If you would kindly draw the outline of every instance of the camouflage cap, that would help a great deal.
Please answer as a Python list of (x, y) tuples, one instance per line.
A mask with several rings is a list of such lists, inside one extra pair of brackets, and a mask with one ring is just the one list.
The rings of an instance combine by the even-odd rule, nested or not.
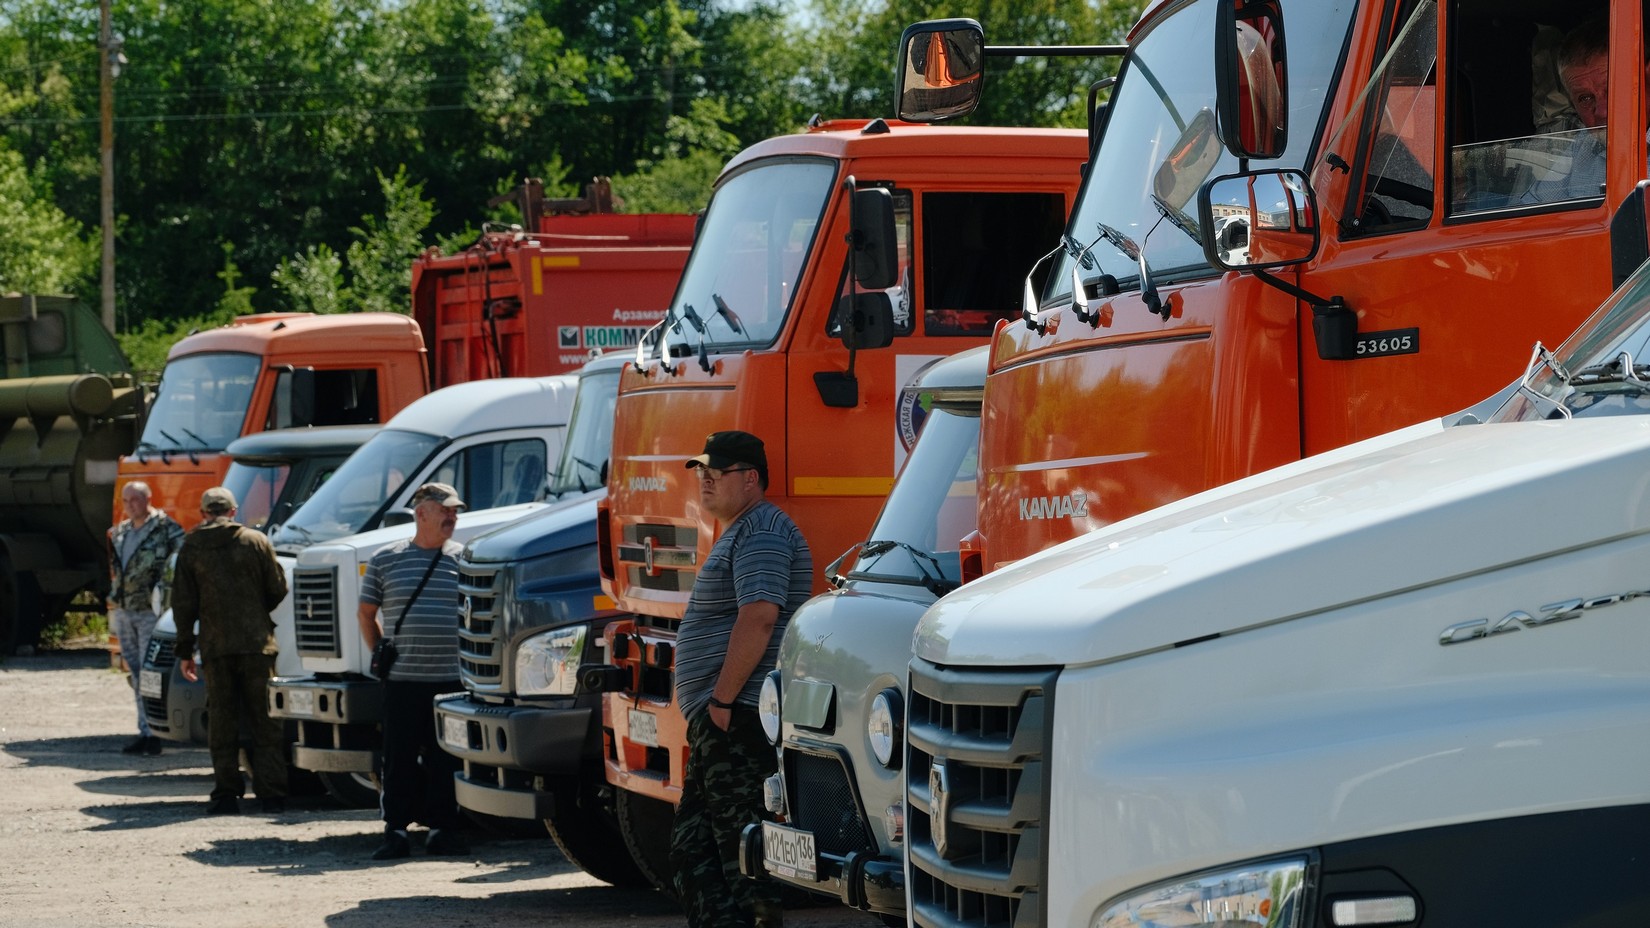
[(201, 511), (211, 513), (227, 513), (237, 509), (237, 502), (232, 492), (225, 487), (220, 486), (210, 488), (203, 493), (201, 501)]

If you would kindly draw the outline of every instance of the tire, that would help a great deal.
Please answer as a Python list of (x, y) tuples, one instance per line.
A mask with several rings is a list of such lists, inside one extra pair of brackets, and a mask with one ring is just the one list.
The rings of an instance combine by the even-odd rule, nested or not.
[(617, 791), (615, 802), (619, 830), (625, 846), (629, 851), (637, 868), (654, 888), (674, 898), (676, 894), (674, 883), (674, 870), (670, 863), (670, 839), (674, 821), (674, 807), (668, 803), (627, 791)]
[(594, 788), (584, 784), (577, 788), (568, 783), (568, 789), (555, 791), (552, 817), (545, 819), (543, 824), (567, 860), (592, 877), (620, 888), (650, 888), (655, 884), (639, 867), (622, 835), (616, 817), (603, 808)]
[(336, 801), (347, 808), (376, 808), (379, 804), (379, 785), (376, 777), (361, 773), (318, 772), (317, 774), (327, 793)]
[(0, 655), (10, 655), (20, 648), (32, 648), (37, 644), (43, 621), (40, 593), (33, 577), (16, 573), (9, 557), (0, 557)]

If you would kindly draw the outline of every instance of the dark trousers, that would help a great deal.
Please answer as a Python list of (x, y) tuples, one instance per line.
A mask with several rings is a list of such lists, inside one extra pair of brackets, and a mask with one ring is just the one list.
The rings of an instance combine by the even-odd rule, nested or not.
[(386, 830), (405, 830), (414, 820), (432, 828), (457, 827), (461, 822), (454, 794), (454, 775), (463, 767), (460, 760), (439, 747), (432, 704), (435, 696), (463, 689), (457, 680), (437, 683), (387, 681), (384, 692), (381, 809)]
[(763, 734), (755, 711), (742, 706), (734, 709), (728, 732), (724, 732), (711, 721), (707, 710), (688, 723), (689, 750), (680, 803), (676, 811), (670, 854), (677, 890), (691, 928), (779, 928), (782, 920), (779, 883), (769, 879), (752, 880), (740, 875), (738, 861), (739, 837), (745, 826), (763, 818), (763, 781), (777, 770), (776, 751)]
[(202, 663), (207, 693), (208, 744), (216, 779), (210, 796), (213, 800), (244, 795), (244, 783), (239, 763), (240, 735), (243, 730), (250, 733), (252, 740), (252, 774), (254, 791), (260, 799), (283, 798), (287, 793), (287, 750), (280, 721), (268, 715), (267, 684), (274, 674), (275, 656), (262, 654), (217, 655)]

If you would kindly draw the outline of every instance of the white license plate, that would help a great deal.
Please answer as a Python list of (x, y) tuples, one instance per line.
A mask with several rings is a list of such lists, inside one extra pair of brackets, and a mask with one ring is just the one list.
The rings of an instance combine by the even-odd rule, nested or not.
[(287, 712), (294, 716), (310, 717), (314, 715), (315, 695), (311, 690), (296, 689), (287, 691), (285, 700)]
[(628, 709), (628, 736), (630, 741), (649, 747), (659, 747), (656, 716), (648, 712), (635, 709)]
[(470, 749), (470, 743), (466, 721), (459, 717), (445, 715), (441, 717), (442, 723), (442, 737), (444, 742), (451, 746), (462, 749)]
[(768, 822), (763, 822), (763, 842), (764, 864), (768, 871), (791, 879), (817, 881), (817, 863), (814, 836), (809, 832)]
[(163, 684), (161, 672), (154, 670), (142, 669), (139, 675), (139, 692), (141, 696), (148, 698), (160, 698), (163, 694)]

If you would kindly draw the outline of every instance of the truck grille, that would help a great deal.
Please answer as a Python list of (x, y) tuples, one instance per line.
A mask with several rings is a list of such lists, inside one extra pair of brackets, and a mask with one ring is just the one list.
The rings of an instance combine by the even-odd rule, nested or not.
[(461, 560), (459, 568), (460, 614), (458, 649), (459, 653), (460, 676), (467, 689), (494, 689), (502, 685), (501, 661), (504, 649), (501, 639), (503, 631), (496, 609), (499, 598), (495, 589), (496, 569), (479, 568)]
[(784, 755), (788, 766), (787, 781), (791, 794), (787, 809), (791, 823), (813, 834), (818, 852), (841, 857), (853, 851), (869, 849), (874, 845), (843, 763), (835, 756), (819, 755), (788, 749)]
[[(164, 679), (176, 662), (175, 639), (156, 634), (152, 636), (143, 662), (144, 668), (160, 672)], [(165, 698), (143, 697), (144, 714), (152, 729), (166, 732), (170, 731)]]
[(292, 593), (297, 649), (300, 656), (337, 657), (341, 655), (336, 571), (330, 567), (320, 568), (295, 568), (293, 576), (293, 589)]
[(1054, 669), (1022, 669), (1006, 672), (950, 669), (915, 660), (910, 668), (907, 772), (908, 851), (911, 863), (909, 892), (915, 923), (926, 928), (1038, 928), (1044, 923), (1040, 900), (1046, 851), (1042, 823), (1047, 814), (1047, 776), (1043, 762), (1052, 720)]

